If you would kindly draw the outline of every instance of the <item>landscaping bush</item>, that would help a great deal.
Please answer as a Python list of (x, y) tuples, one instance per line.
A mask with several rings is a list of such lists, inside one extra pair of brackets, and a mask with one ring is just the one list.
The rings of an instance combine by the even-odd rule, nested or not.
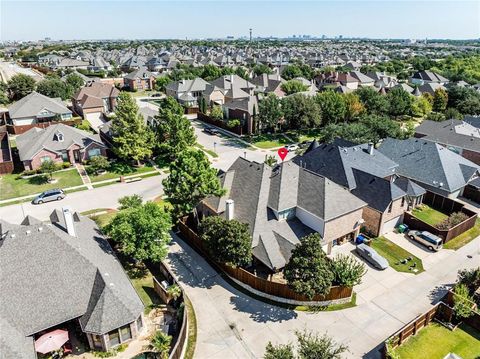
[(351, 256), (340, 254), (333, 259), (331, 263), (332, 271), (334, 274), (334, 278), (333, 282), (338, 285), (350, 287), (360, 284), (363, 276), (366, 272), (366, 268), (365, 264), (361, 263)]
[(227, 127), (230, 128), (234, 128), (241, 125), (240, 120), (236, 119), (232, 119), (227, 121)]
[(108, 160), (103, 156), (94, 156), (94, 157), (90, 159), (88, 163), (90, 167), (90, 171), (93, 173), (96, 173), (102, 170), (106, 170), (109, 168), (110, 164)]
[(458, 282), (468, 287), (470, 293), (473, 293), (476, 289), (480, 287), (480, 267), (476, 267), (478, 268), (460, 270), (458, 273)]
[(457, 284), (454, 289), (454, 294), (453, 299), (454, 305), (453, 307), (455, 315), (459, 320), (470, 317), (473, 312), (472, 308), (473, 304), (473, 298), (470, 296), (469, 291), (467, 286), (463, 284)]
[(468, 219), (468, 217), (465, 213), (461, 212), (454, 212), (446, 219), (438, 224), (437, 225), (436, 227), (441, 230), (447, 230), (459, 224)]

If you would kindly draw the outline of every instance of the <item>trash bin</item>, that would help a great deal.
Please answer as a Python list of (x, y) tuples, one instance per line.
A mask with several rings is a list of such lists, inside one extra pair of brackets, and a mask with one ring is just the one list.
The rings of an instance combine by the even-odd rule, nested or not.
[(357, 236), (356, 239), (355, 243), (357, 244), (361, 244), (365, 241), (366, 237), (364, 237), (364, 236), (360, 234), (360, 235)]
[(408, 226), (405, 224), (400, 224), (398, 227), (398, 232), (401, 233), (406, 233), (408, 230)]

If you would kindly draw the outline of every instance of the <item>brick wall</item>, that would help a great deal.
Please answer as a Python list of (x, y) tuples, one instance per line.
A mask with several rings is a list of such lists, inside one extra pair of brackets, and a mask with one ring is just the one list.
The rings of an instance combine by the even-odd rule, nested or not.
[(478, 165), (480, 165), (480, 153), (464, 149), (462, 152), (462, 156), (467, 159), (473, 162)]
[(379, 235), (382, 214), (379, 212), (375, 210), (370, 207), (364, 207), (363, 211), (363, 215), (364, 223), (363, 225), (367, 231), (372, 233), (372, 235), (377, 236)]
[[(26, 169), (36, 169), (40, 167), (42, 162), (41, 163), (41, 158), (44, 157), (48, 157), (55, 163), (62, 163), (63, 161), (62, 157), (55, 153), (47, 150), (43, 149), (30, 161), (24, 161), (25, 170)], [(29, 168), (26, 167), (28, 166)]]
[(324, 238), (327, 242), (331, 242), (335, 239), (342, 237), (354, 231), (359, 230), (359, 224), (363, 214), (363, 208), (360, 209), (325, 223)]

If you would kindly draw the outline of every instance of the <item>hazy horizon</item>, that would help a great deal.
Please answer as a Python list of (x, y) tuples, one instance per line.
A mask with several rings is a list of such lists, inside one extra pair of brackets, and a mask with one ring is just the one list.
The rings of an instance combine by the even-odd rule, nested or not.
[(0, 1), (0, 41), (40, 40), (49, 37), (53, 40), (101, 40), (198, 39), (234, 37), (248, 37), (249, 28), (253, 28), (253, 37), (272, 37), (284, 38), (296, 35), (326, 36), (331, 38), (341, 35), (346, 38), (391, 39), (435, 39), (474, 40), (480, 38), (480, 1), (410, 1), (406, 0), (388, 1), (235, 1), (83, 1), (10, 1)]

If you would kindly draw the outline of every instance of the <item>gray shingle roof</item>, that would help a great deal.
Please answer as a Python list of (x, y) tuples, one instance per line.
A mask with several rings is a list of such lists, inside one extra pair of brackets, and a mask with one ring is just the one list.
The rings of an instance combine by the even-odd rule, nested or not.
[(32, 117), (39, 115), (42, 110), (45, 110), (51, 113), (59, 115), (64, 114), (70, 114), (72, 113), (65, 105), (60, 98), (51, 98), (43, 95), (34, 91), (8, 107), (10, 118), (15, 119), (17, 118)]
[(478, 172), (479, 166), (442, 146), (436, 143), (416, 138), (412, 138), (405, 140), (399, 140), (388, 138), (380, 146), (379, 151), (399, 164), (396, 172), (400, 175), (412, 179), (423, 187), (431, 190), (443, 193), (452, 193), (464, 187)]

